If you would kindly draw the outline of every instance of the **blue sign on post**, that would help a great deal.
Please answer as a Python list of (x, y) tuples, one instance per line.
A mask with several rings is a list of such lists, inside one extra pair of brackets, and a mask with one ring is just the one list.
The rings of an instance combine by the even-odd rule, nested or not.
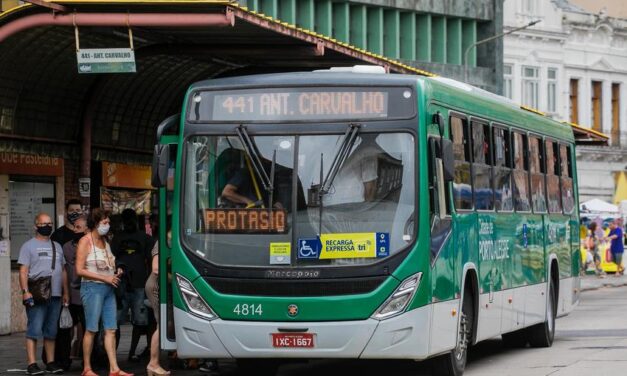
[(527, 229), (527, 224), (523, 224), (522, 232), (523, 246), (525, 248), (529, 247), (528, 246)]
[(298, 241), (298, 255), (297, 253), (299, 259), (318, 259), (320, 254), (321, 246), (321, 241), (317, 238), (299, 238)]

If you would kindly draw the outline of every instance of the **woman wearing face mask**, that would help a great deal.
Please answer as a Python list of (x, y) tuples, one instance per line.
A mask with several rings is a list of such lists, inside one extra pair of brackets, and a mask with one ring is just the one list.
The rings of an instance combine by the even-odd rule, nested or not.
[(104, 344), (109, 362), (110, 376), (130, 376), (134, 375), (120, 370), (116, 358), (115, 335), (117, 327), (117, 310), (114, 290), (119, 283), (122, 272), (121, 268), (116, 267), (115, 258), (106, 239), (110, 226), (109, 213), (99, 208), (94, 208), (88, 216), (87, 225), (89, 232), (78, 243), (76, 262), (76, 274), (82, 278), (81, 288), (80, 292), (85, 314), (85, 333), (83, 339), (83, 351), (84, 369), (81, 376), (98, 376), (91, 370), (91, 355), (95, 334), (99, 329), (99, 321), (102, 320), (105, 335)]

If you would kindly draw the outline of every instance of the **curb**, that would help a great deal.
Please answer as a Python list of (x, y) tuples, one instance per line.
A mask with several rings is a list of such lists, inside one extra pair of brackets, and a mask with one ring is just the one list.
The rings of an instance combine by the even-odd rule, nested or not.
[[(584, 287), (582, 286), (581, 285), (580, 290), (581, 292), (588, 291), (597, 290), (602, 288), (611, 287), (609, 288), (623, 287), (627, 286), (627, 281), (623, 280), (615, 281), (616, 282), (611, 282), (611, 280), (606, 280), (602, 282), (597, 283), (599, 284), (598, 285), (596, 284)], [(616, 278), (614, 277), (607, 277), (610, 278)]]

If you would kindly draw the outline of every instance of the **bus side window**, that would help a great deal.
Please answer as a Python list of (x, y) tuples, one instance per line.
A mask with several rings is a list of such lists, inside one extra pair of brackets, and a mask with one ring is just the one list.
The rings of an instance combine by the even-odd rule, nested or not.
[(456, 209), (470, 210), (473, 206), (472, 199), (471, 164), (470, 140), (467, 120), (458, 116), (452, 116), (449, 118), (450, 124), (450, 133), (453, 144), (453, 148), (455, 163), (455, 177), (453, 183), (453, 192), (454, 204)]
[(544, 163), (542, 143), (540, 138), (532, 136), (530, 136), (528, 141), (529, 151), (529, 161), (531, 184), (531, 190), (533, 211), (536, 213), (546, 213), (545, 183), (545, 179), (544, 175), (545, 167)]
[(516, 211), (530, 211), (531, 209), (529, 194), (528, 165), (526, 157), (527, 141), (527, 136), (517, 132), (513, 132), (513, 141), (514, 169), (513, 173), (514, 189), (514, 199)]
[(571, 150), (569, 146), (564, 145), (560, 145), (560, 176), (562, 200), (564, 213), (568, 214), (572, 212), (574, 206), (572, 170), (571, 155)]
[(497, 211), (508, 212), (513, 210), (513, 204), (511, 170), (512, 165), (511, 158), (511, 140), (509, 130), (495, 127), (493, 129), (493, 150), (494, 172), (495, 206)]
[(472, 184), (474, 193), (474, 205), (477, 210), (494, 210), (494, 200), (491, 177), (491, 153), (490, 130), (489, 125), (473, 121), (471, 125), (472, 129), (473, 159), (473, 164), (472, 168), (473, 176), (473, 180)]
[(550, 140), (545, 140), (546, 162), (546, 179), (547, 191), (548, 207), (549, 213), (561, 213), (562, 209), (558, 171), (559, 171), (557, 143)]

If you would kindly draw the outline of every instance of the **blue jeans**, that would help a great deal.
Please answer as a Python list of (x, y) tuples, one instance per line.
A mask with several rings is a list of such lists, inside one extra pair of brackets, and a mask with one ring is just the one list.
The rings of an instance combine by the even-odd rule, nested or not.
[(132, 288), (131, 291), (125, 291), (122, 296), (118, 313), (118, 323), (122, 323), (126, 321), (127, 314), (129, 309), (131, 310), (131, 324), (138, 326), (145, 326), (149, 324), (148, 310), (144, 302), (146, 298), (144, 288)]
[(85, 314), (85, 329), (91, 332), (99, 332), (99, 323), (101, 319), (105, 330), (117, 330), (116, 312), (117, 308), (115, 294), (112, 286), (104, 283), (88, 282), (81, 282), (81, 297)]
[(45, 339), (54, 340), (57, 334), (59, 317), (60, 317), (61, 307), (61, 297), (52, 297), (47, 303), (38, 303), (31, 307), (26, 306), (27, 322), (26, 338), (36, 340), (42, 337)]

